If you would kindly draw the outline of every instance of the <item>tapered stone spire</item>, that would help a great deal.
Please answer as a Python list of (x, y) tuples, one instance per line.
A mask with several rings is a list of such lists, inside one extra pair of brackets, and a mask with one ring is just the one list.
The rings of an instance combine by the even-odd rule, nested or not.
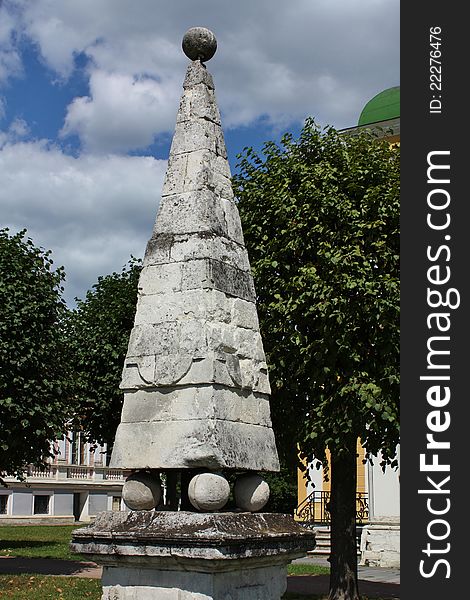
[(175, 469), (198, 468), (278, 471), (279, 467), (269, 408), (270, 387), (255, 303), (255, 291), (238, 212), (231, 185), (230, 172), (212, 78), (201, 60), (207, 60), (215, 53), (216, 42), (199, 32), (186, 39), (182, 46), (193, 60), (187, 70), (156, 223), (147, 247), (139, 283), (137, 311), (125, 361), (121, 386), (125, 395), (122, 415), (113, 450), (111, 466), (129, 469)]

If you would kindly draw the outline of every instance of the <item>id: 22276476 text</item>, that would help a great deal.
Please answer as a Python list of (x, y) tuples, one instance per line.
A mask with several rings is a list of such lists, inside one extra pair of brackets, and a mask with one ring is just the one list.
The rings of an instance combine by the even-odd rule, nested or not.
[(429, 88), (431, 92), (431, 96), (429, 104), (429, 110), (430, 114), (441, 114), (442, 110), (442, 64), (441, 60), (442, 54), (441, 47), (442, 43), (441, 32), (441, 27), (437, 26), (434, 26), (429, 28), (429, 44), (430, 48), (429, 53)]

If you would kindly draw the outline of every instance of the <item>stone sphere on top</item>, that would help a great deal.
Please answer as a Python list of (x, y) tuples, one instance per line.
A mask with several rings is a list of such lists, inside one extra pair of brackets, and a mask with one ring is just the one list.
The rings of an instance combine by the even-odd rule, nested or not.
[(215, 54), (217, 47), (217, 41), (215, 36), (209, 29), (202, 27), (191, 27), (185, 34), (183, 38), (182, 45), (183, 51), (190, 60), (199, 60), (203, 62), (210, 60)]

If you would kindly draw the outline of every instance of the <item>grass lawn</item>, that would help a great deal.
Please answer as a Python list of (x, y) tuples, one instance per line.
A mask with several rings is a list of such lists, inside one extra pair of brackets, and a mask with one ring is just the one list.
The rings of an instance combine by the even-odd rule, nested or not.
[(100, 580), (70, 577), (41, 576), (25, 574), (23, 575), (0, 575), (0, 599), (25, 600), (52, 600), (79, 600), (83, 599), (92, 600), (100, 600), (102, 593)]
[[(101, 580), (71, 577), (62, 577), (27, 574), (25, 575), (0, 575), (0, 599), (23, 600), (29, 599), (40, 600), (79, 600), (83, 599), (100, 600), (101, 596)], [(16, 556), (36, 558), (51, 558), (67, 560), (81, 560), (80, 555), (72, 554), (69, 549), (72, 531), (78, 527), (76, 525), (58, 526), (0, 526), (0, 555), (7, 556)], [(322, 575), (330, 573), (329, 567), (318, 565), (296, 563), (288, 566), (289, 575)], [(326, 596), (310, 595), (286, 594), (282, 600), (323, 600)], [(362, 600), (369, 600), (365, 596)]]
[[(0, 575), (0, 599), (19, 600), (100, 600), (102, 592), (100, 580), (70, 577), (41, 576), (25, 574), (23, 575)], [(324, 600), (326, 596), (311, 595), (309, 596), (293, 594), (286, 594), (282, 600)], [(362, 600), (368, 600), (364, 596)]]
[(79, 555), (70, 553), (69, 544), (71, 540), (71, 532), (75, 529), (77, 529), (77, 525), (35, 526), (6, 526), (0, 526), (0, 555), (37, 558), (52, 558), (68, 560), (79, 560), (83, 559)]
[(288, 565), (288, 575), (322, 575), (330, 573), (330, 568), (325, 566), (318, 565), (312, 564), (307, 564), (297, 563)]

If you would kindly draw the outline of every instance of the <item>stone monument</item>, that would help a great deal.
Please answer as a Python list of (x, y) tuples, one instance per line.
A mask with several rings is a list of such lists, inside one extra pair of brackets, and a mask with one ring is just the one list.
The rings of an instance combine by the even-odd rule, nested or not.
[[(72, 549), (103, 565), (103, 599), (125, 600), (268, 600), (279, 599), (286, 587), (286, 565), (314, 545), (314, 535), (298, 526), (290, 516), (259, 512), (269, 499), (269, 487), (258, 472), (280, 470), (270, 416), (268, 371), (258, 324), (255, 291), (240, 220), (231, 185), (230, 172), (212, 78), (204, 64), (216, 53), (217, 39), (207, 28), (191, 28), (183, 37), (183, 49), (189, 60), (157, 218), (147, 247), (139, 283), (137, 311), (124, 366), (121, 387), (124, 393), (124, 404), (111, 458), (111, 467), (133, 470), (123, 487), (123, 499), (132, 512), (101, 513), (91, 527), (74, 531)], [(223, 472), (238, 474), (233, 486), (234, 508), (224, 511), (232, 490)]]

